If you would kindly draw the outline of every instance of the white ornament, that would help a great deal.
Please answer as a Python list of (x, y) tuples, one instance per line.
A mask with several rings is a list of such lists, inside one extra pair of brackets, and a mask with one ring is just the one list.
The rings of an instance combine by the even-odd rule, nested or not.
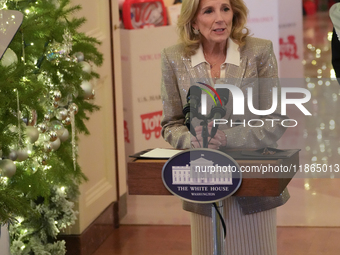
[(64, 128), (64, 132), (59, 136), (59, 138), (61, 142), (65, 142), (69, 137), (69, 133), (68, 129)]
[(16, 170), (16, 166), (13, 162), (12, 160), (8, 159), (3, 159), (5, 160), (0, 160), (0, 169), (2, 170), (1, 173), (2, 175), (9, 178), (11, 177), (15, 174)]
[(33, 143), (37, 141), (39, 137), (39, 130), (35, 127), (31, 126), (27, 126), (26, 129), (26, 134), (30, 143)]
[(16, 150), (14, 150), (10, 152), (8, 158), (9, 156), (9, 160), (10, 158), (13, 162), (14, 161), (18, 158), (18, 154)]
[(80, 62), (81, 66), (83, 71), (87, 73), (91, 73), (92, 68), (90, 64), (88, 62), (82, 61), (84, 62)]
[(93, 89), (93, 87), (92, 83), (91, 83), (88, 81), (83, 81), (81, 85), (82, 90), (83, 88), (84, 94), (84, 98), (86, 99), (91, 98)]
[(8, 48), (4, 54), (0, 62), (1, 65), (6, 67), (16, 63), (18, 62), (18, 58), (15, 52), (9, 48)]
[(56, 140), (50, 143), (52, 150), (56, 151), (57, 150), (58, 150), (61, 144), (61, 142), (59, 138), (56, 139)]
[(27, 148), (22, 148), (24, 149), (18, 149), (17, 153), (18, 155), (17, 159), (15, 160), (19, 162), (26, 160), (27, 159), (29, 155), (28, 156), (28, 152)]

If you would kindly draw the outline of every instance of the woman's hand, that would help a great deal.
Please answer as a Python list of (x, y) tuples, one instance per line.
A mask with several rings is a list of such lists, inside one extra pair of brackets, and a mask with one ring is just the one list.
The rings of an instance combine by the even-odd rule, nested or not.
[[(217, 130), (217, 131), (213, 138), (210, 137), (211, 130), (213, 126), (213, 122), (210, 122), (208, 125), (208, 139), (209, 145), (208, 143), (208, 148), (213, 149), (218, 149), (222, 146), (226, 146), (227, 142), (227, 140), (226, 136), (224, 132), (218, 129)], [(195, 128), (196, 136), (197, 137), (195, 137), (191, 135), (191, 143), (193, 148), (199, 148), (203, 146), (202, 130), (202, 126), (198, 126)]]

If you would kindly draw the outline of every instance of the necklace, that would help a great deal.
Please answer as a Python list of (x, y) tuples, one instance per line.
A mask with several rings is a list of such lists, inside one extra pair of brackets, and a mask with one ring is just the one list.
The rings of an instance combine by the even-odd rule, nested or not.
[[(211, 72), (211, 76), (216, 79), (219, 78), (220, 74), (220, 70), (219, 67), (217, 71), (216, 68), (214, 68), (216, 64), (220, 61), (221, 57), (218, 58), (216, 62), (212, 63), (209, 60), (205, 52), (203, 50), (204, 55), (206, 60), (210, 66), (211, 71), (209, 72)], [(223, 54), (220, 55), (220, 56), (222, 55), (223, 58)]]
[[(211, 64), (211, 60), (210, 62), (209, 59), (204, 51), (203, 52), (203, 53), (205, 57), (206, 60), (210, 66), (211, 69), (216, 65), (221, 58), (221, 57), (218, 58), (216, 62), (212, 63)], [(223, 54), (222, 55), (223, 57)]]

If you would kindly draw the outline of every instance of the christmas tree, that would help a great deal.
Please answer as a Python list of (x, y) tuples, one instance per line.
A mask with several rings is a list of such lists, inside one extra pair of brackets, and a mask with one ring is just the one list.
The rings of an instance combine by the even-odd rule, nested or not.
[[(82, 133), (88, 134), (85, 122), (91, 113), (99, 108), (90, 101), (94, 97), (93, 82), (99, 76), (91, 67), (102, 65), (103, 58), (96, 48), (100, 42), (76, 30), (85, 22), (85, 18), (75, 18), (73, 15), (81, 6), (70, 6), (70, 0), (0, 0), (0, 10), (17, 10), (24, 14), (23, 22), (2, 58), (0, 62), (0, 150), (0, 219), (0, 224), (10, 223), (11, 247), (11, 254), (65, 254), (65, 242), (56, 240), (57, 234), (63, 229), (73, 224), (76, 219), (76, 213), (72, 207), (77, 199), (79, 184), (86, 179), (76, 161), (77, 155), (77, 134)], [(0, 30), (5, 21), (0, 17)]]

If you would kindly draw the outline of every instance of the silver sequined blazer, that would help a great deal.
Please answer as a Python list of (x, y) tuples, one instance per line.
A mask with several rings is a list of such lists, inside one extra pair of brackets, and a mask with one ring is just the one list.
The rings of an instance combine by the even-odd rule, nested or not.
[[(162, 134), (165, 140), (173, 147), (179, 149), (186, 149), (190, 148), (190, 134), (187, 128), (184, 124), (183, 106), (187, 103), (186, 99), (189, 88), (193, 85), (200, 85), (196, 82), (203, 82), (212, 86), (215, 84), (231, 84), (235, 85), (241, 89), (247, 103), (247, 88), (253, 87), (253, 104), (255, 109), (261, 110), (265, 110), (270, 108), (272, 104), (272, 87), (279, 87), (277, 62), (273, 51), (273, 47), (271, 41), (247, 36), (246, 40), (246, 44), (240, 48), (240, 66), (226, 63), (225, 78), (214, 81), (210, 78), (206, 63), (199, 64), (194, 67), (192, 66), (190, 57), (184, 57), (184, 46), (180, 44), (172, 46), (163, 50), (161, 55), (162, 67), (162, 75), (161, 94), (163, 103)], [(244, 108), (245, 112), (244, 116), (232, 116), (232, 110), (233, 100), (230, 92), (225, 119), (236, 122), (245, 121), (252, 119), (275, 119), (279, 121), (264, 121), (265, 124), (260, 128), (253, 128), (246, 125), (241, 125), (230, 127), (226, 125), (220, 125), (220, 128), (224, 131), (227, 136), (227, 147), (233, 149), (243, 149), (248, 148), (255, 149), (267, 147), (275, 147), (277, 141), (286, 130), (280, 123), (282, 119), (287, 119), (287, 116), (280, 116), (280, 102), (278, 102), (278, 108), (273, 114), (265, 116), (258, 116), (251, 113), (246, 105)], [(237, 201), (241, 207), (244, 214), (254, 213), (274, 208), (283, 204), (290, 198), (287, 189), (279, 197), (237, 197)], [(205, 205), (187, 202), (184, 202), (183, 209), (200, 214), (210, 216), (211, 214), (211, 205)]]

